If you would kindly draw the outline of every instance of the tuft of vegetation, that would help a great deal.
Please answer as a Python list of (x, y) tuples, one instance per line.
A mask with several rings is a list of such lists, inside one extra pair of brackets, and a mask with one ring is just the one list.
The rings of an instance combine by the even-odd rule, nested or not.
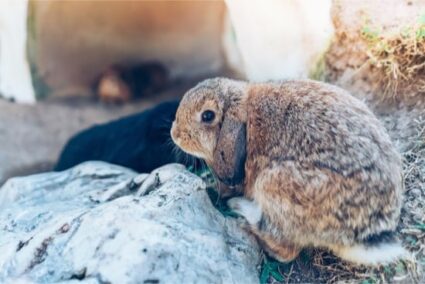
[(272, 259), (268, 259), (268, 257), (264, 256), (260, 274), (260, 283), (263, 284), (269, 283), (270, 282), (268, 281), (272, 279), (279, 282), (283, 282), (285, 279), (280, 269), (286, 265)]
[(377, 88), (382, 93), (384, 98), (394, 98), (401, 93), (408, 96), (425, 95), (425, 13), (418, 20), (414, 26), (406, 27), (401, 30), (396, 34), (385, 34), (380, 29), (365, 25), (361, 31), (361, 35), (367, 46), (367, 52), (368, 62), (373, 69), (377, 70), (379, 74)]
[(316, 63), (310, 71), (308, 77), (311, 79), (321, 81), (325, 81), (326, 77), (326, 62), (325, 58), (326, 52), (324, 52), (317, 61)]
[(223, 216), (228, 217), (238, 217), (238, 215), (231, 210), (227, 205), (225, 200), (221, 199), (216, 189), (216, 180), (211, 170), (207, 166), (203, 165), (202, 167), (198, 168), (193, 167), (189, 167), (188, 170), (203, 179), (207, 186), (207, 192), (213, 205)]

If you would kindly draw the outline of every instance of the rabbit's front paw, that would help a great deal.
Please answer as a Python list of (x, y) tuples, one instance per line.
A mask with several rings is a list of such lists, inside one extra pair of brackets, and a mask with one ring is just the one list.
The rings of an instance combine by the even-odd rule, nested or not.
[(230, 208), (236, 213), (241, 216), (245, 218), (250, 225), (254, 225), (260, 222), (262, 216), (262, 212), (260, 207), (253, 201), (251, 201), (245, 198), (240, 197), (236, 197), (231, 199), (230, 198), (227, 203)]

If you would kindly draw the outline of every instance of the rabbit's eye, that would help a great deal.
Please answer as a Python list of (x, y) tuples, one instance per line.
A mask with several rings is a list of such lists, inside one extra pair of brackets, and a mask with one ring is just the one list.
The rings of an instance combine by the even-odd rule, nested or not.
[(207, 110), (203, 112), (201, 116), (202, 122), (209, 123), (210, 123), (214, 120), (215, 116), (215, 113), (214, 112), (210, 110)]

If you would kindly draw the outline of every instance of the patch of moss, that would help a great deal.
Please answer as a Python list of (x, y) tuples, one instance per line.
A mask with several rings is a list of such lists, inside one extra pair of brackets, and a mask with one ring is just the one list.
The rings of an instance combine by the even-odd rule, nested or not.
[(315, 61), (315, 63), (311, 69), (309, 71), (308, 77), (311, 79), (321, 81), (325, 81), (326, 79), (326, 54), (330, 47), (333, 39), (330, 39), (327, 46), (325, 49), (318, 57)]
[(325, 53), (323, 53), (317, 61), (316, 63), (310, 71), (308, 76), (309, 78), (314, 80), (325, 81), (326, 62), (325, 61)]

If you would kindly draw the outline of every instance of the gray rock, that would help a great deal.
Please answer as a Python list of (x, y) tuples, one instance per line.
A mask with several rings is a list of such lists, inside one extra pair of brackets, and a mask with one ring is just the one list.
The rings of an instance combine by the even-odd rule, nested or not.
[(260, 260), (259, 249), (254, 239), (240, 228), (234, 219), (225, 218), (212, 205), (202, 180), (184, 169), (181, 165), (171, 164), (157, 170), (150, 175), (140, 175), (128, 169), (99, 162), (87, 162), (65, 172), (42, 174), (9, 180), (0, 190), (0, 283), (79, 283), (80, 278), (86, 283), (258, 283), (257, 266)]

